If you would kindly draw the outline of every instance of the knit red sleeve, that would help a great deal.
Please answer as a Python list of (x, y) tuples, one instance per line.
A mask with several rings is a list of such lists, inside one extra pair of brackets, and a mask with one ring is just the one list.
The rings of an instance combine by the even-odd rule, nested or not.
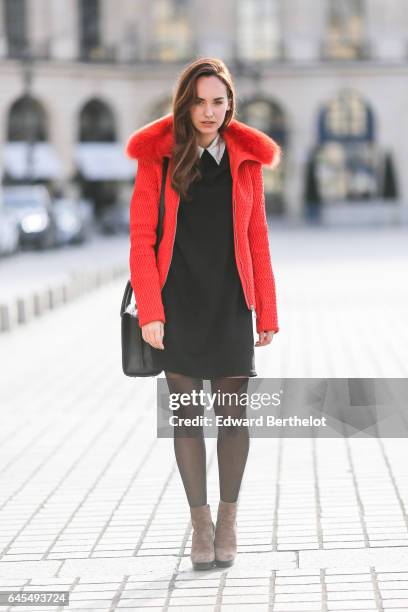
[(151, 161), (139, 160), (135, 183), (130, 205), (130, 255), (129, 259), (131, 282), (136, 300), (140, 328), (150, 322), (158, 320), (166, 321), (162, 300), (159, 276), (155, 255), (156, 231), (158, 220), (160, 189), (160, 179), (158, 165)]
[(252, 174), (254, 199), (248, 231), (248, 235), (252, 259), (255, 289), (256, 309), (256, 328), (258, 333), (262, 331), (274, 331), (276, 334), (279, 330), (277, 313), (275, 281), (271, 262), (268, 233), (268, 227), (266, 217), (262, 163), (252, 164)]

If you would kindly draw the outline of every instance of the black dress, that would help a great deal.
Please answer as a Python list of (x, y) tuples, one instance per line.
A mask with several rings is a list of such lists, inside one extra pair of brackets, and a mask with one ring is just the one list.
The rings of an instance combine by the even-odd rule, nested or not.
[(247, 307), (235, 260), (234, 247), (232, 207), (232, 180), (227, 147), (219, 165), (206, 149), (199, 160), (202, 179), (191, 184), (189, 190), (192, 197), (191, 202), (180, 199), (172, 260), (167, 279), (162, 291), (162, 296), (166, 320), (164, 328), (164, 350), (152, 349), (157, 367), (188, 376), (206, 379), (227, 376), (256, 376), (254, 357), (253, 314)]

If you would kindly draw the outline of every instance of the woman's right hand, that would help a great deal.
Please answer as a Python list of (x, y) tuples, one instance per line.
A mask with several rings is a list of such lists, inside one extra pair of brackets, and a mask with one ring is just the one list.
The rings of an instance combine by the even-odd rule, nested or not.
[(149, 344), (154, 348), (163, 350), (164, 348), (163, 342), (164, 332), (164, 323), (161, 321), (152, 321), (142, 326), (142, 336), (145, 342)]

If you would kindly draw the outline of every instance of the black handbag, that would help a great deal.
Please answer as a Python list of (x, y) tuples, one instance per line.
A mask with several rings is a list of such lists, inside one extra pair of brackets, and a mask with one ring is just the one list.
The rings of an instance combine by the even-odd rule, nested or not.
[[(133, 289), (130, 280), (128, 280), (123, 295), (120, 312), (121, 321), (122, 368), (125, 375), (133, 377), (143, 377), (156, 376), (161, 373), (162, 369), (158, 369), (154, 367), (153, 356), (153, 349), (150, 344), (144, 341), (139, 323), (137, 312), (137, 304), (134, 309), (131, 304)], [(155, 253), (156, 257), (163, 229), (164, 205), (164, 196), (166, 177), (169, 160), (168, 156), (163, 158), (163, 163), (158, 222), (156, 233)]]

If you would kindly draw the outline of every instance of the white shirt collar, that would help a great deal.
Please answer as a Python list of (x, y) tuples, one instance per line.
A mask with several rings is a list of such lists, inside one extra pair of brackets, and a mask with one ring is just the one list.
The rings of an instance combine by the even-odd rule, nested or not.
[[(207, 151), (211, 154), (217, 163), (219, 165), (223, 156), (225, 148), (225, 142), (220, 133), (219, 132), (215, 138), (208, 147), (206, 147)], [(205, 148), (199, 145), (198, 146), (200, 159), (205, 149)]]

